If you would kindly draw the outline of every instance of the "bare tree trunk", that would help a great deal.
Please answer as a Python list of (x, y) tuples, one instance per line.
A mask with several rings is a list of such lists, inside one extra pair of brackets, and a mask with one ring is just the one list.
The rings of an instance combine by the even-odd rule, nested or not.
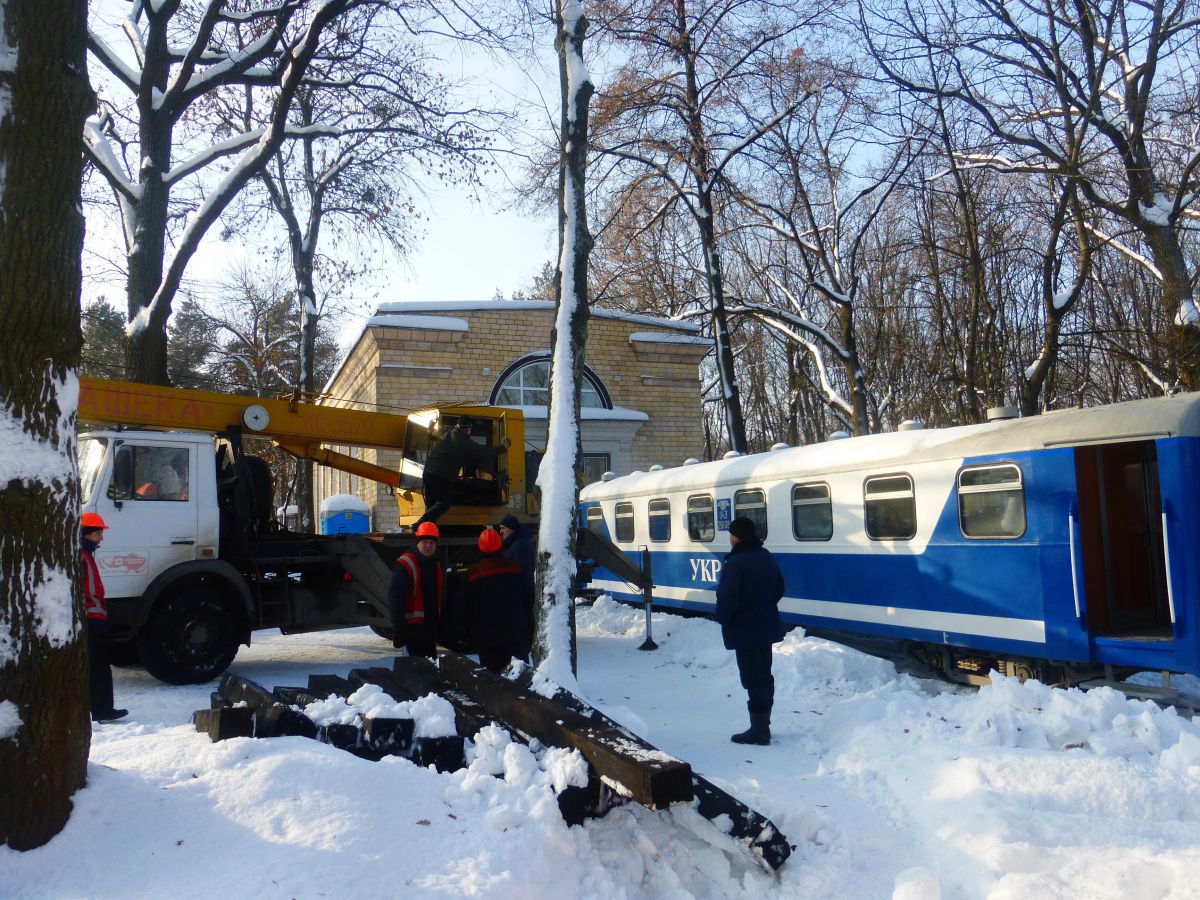
[(560, 684), (574, 679), (577, 667), (574, 611), (572, 593), (576, 568), (574, 552), (578, 521), (578, 486), (581, 451), (579, 413), (588, 317), (587, 265), (593, 242), (586, 220), (585, 186), (588, 143), (588, 104), (594, 88), (583, 62), (582, 49), (588, 24), (578, 0), (559, 0), (556, 41), (562, 98), (560, 129), (559, 256), (556, 297), (558, 307), (553, 339), (547, 451), (538, 474), (543, 494), (535, 584), (540, 603), (535, 605), (537, 624), (533, 653), (534, 663)]
[(0, 426), (12, 446), (0, 470), (0, 516), (7, 538), (0, 543), (0, 842), (20, 851), (43, 845), (63, 829), (71, 810), (71, 795), (85, 783), (90, 731), (81, 596), (73, 587), (79, 574), (78, 495), (74, 432), (81, 339), (79, 309), (83, 220), (79, 206), (83, 162), (77, 146), (92, 95), (85, 76), (86, 0), (0, 0), (0, 260), (0, 330), (6, 336), (0, 354)]
[[(173, 119), (155, 100), (162, 97), (167, 87), (171, 56), (165, 19), (155, 16), (147, 33), (144, 75), (137, 100), (141, 152), (144, 161), (133, 229), (133, 245), (127, 248), (127, 305), (129, 322), (135, 322), (154, 297), (163, 280), (168, 222), (169, 191), (162, 174), (170, 170), (173, 138)], [(129, 334), (126, 344), (126, 377), (136, 382), (169, 385), (166, 321), (169, 306), (161, 303)]]
[(699, 83), (696, 68), (696, 56), (689, 27), (685, 0), (675, 0), (676, 23), (678, 38), (678, 54), (684, 66), (687, 96), (686, 104), (692, 158), (688, 161), (697, 184), (697, 215), (706, 274), (715, 343), (717, 368), (720, 376), (722, 396), (731, 451), (748, 452), (748, 444), (726, 313), (724, 278), (717, 241), (712, 196), (711, 163), (702, 115)]

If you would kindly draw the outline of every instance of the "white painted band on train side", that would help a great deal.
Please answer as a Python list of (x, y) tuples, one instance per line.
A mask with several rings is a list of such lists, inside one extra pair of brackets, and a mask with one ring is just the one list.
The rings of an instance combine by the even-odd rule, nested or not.
[[(1030, 620), (1007, 617), (968, 614), (784, 597), (780, 604), (781, 611), (801, 616), (813, 616), (831, 619), (889, 625), (939, 632), (974, 635), (1045, 644), (1045, 620)], [(713, 590), (659, 586), (655, 588), (655, 595), (662, 599), (711, 605), (716, 604)], [(626, 595), (637, 590), (623, 582), (596, 579), (589, 585), (597, 589)]]

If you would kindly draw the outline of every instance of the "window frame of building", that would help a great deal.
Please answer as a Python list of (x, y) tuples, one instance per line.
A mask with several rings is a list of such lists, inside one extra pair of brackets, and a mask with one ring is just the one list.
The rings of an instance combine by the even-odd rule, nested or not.
[[(793, 537), (798, 541), (828, 541), (832, 539), (834, 529), (833, 524), (831, 492), (829, 484), (825, 482), (809, 482), (793, 484), (791, 494), (791, 512)], [(810, 510), (819, 507), (827, 514), (827, 528), (822, 528), (820, 536), (801, 535), (797, 513), (802, 509)], [(797, 496), (798, 492), (813, 489), (823, 489), (824, 497), (816, 496), (806, 497), (798, 501)], [(825, 525), (824, 518), (820, 524)]]
[[(517, 360), (508, 366), (495, 381), (489, 399), (489, 405), (503, 407), (548, 406), (550, 383), (550, 354), (538, 354)], [(584, 378), (580, 395), (581, 408), (613, 409), (611, 396), (601, 380), (589, 367), (585, 366), (583, 374)], [(527, 371), (545, 367), (545, 386), (524, 385)], [(532, 393), (539, 392), (544, 395), (540, 402), (526, 398), (526, 392)], [(501, 396), (506, 391), (516, 391), (516, 398)], [(519, 378), (521, 383), (512, 383)], [(587, 402), (594, 397), (596, 402)]]
[[(1013, 540), (1022, 537), (1027, 529), (1027, 510), (1022, 469), (1017, 463), (1003, 462), (963, 467), (956, 476), (956, 486), (960, 531), (965, 538), (972, 540)], [(1008, 469), (1015, 473), (1015, 478), (1001, 481), (981, 481), (977, 483), (964, 485), (964, 476), (985, 475), (989, 473), (1000, 473)], [(968, 521), (977, 516), (981, 521), (994, 520), (998, 528), (986, 533), (971, 533), (968, 529)], [(968, 510), (968, 506), (996, 501), (1001, 494), (1005, 495), (1004, 508)], [(1011, 526), (1002, 530), (1003, 523), (1016, 508), (1014, 500), (1019, 503), (1019, 530), (1014, 530)]]
[[(604, 473), (611, 471), (611, 454), (606, 452), (585, 452), (581, 454), (580, 471), (580, 487), (600, 481)], [(595, 472), (596, 466), (589, 466), (589, 462), (594, 463), (600, 461), (599, 472), (593, 477), (588, 477), (589, 468)]]
[[(915, 495), (915, 481), (909, 473), (898, 472), (871, 476), (863, 480), (863, 501), (864, 529), (869, 539), (879, 541), (905, 541), (913, 539), (917, 532), (917, 521)], [(905, 506), (911, 522), (911, 529), (901, 532), (895, 528), (873, 533), (873, 527), (885, 523), (880, 517), (890, 515), (889, 511), (897, 508), (896, 501), (907, 501)], [(877, 490), (872, 497), (872, 486), (891, 487), (887, 490)], [(899, 488), (897, 484), (888, 485), (889, 482), (907, 482), (907, 488)], [(893, 504), (886, 508), (880, 504)]]

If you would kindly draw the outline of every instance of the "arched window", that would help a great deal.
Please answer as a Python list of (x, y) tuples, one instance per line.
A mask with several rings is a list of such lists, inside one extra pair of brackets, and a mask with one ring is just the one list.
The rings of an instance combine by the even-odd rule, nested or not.
[[(496, 381), (489, 402), (497, 406), (547, 406), (549, 402), (550, 374), (550, 360), (548, 354), (521, 359), (508, 367)], [(581, 395), (581, 407), (612, 409), (612, 400), (595, 373), (585, 367)]]

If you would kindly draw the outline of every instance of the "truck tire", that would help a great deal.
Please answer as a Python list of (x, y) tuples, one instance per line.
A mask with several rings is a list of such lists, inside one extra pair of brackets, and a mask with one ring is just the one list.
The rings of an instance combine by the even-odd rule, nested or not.
[(238, 631), (229, 606), (211, 589), (191, 588), (166, 596), (156, 604), (147, 622), (138, 632), (138, 647), (145, 669), (158, 679), (171, 684), (189, 684), (209, 681), (224, 672), (234, 659), (238, 648)]

